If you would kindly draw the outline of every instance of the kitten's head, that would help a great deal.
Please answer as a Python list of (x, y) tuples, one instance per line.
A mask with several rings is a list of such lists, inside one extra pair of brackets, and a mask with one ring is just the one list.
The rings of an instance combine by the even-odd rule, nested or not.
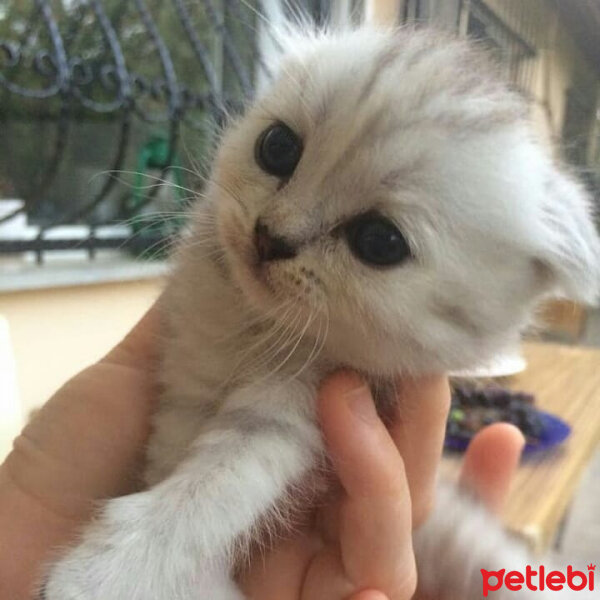
[(553, 293), (591, 302), (598, 292), (600, 244), (582, 188), (560, 170), (531, 136), (524, 103), (491, 75), (486, 61), (464, 44), (429, 33), (409, 31), (387, 32), (362, 29), (352, 32), (295, 38), (275, 74), (274, 80), (247, 114), (226, 133), (217, 161), (212, 192), (216, 202), (218, 233), (234, 280), (250, 304), (283, 319), (297, 314), (295, 327), (314, 337), (325, 313), (329, 321), (325, 350), (328, 356), (353, 367), (377, 373), (462, 368), (485, 359), (514, 340), (528, 320), (536, 300)]

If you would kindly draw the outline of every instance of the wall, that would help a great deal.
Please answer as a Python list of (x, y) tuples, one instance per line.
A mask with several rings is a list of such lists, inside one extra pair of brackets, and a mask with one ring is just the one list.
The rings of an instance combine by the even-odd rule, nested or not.
[[(102, 356), (128, 331), (159, 295), (162, 285), (159, 279), (7, 293), (0, 295), (0, 357), (0, 459), (28, 412), (41, 404), (70, 377)], [(7, 351), (6, 334), (3, 330), (2, 324), (7, 325), (16, 371), (16, 396), (11, 381), (11, 357)]]

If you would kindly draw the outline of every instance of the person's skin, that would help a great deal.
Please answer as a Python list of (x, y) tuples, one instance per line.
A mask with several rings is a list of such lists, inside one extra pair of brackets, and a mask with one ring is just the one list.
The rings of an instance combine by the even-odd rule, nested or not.
[[(239, 573), (240, 585), (252, 600), (406, 600), (413, 596), (416, 580), (411, 531), (425, 519), (433, 500), (434, 479), (441, 452), (449, 399), (448, 380), (441, 376), (400, 383), (397, 416), (388, 429), (378, 417), (369, 390), (355, 374), (346, 371), (332, 376), (323, 383), (318, 400), (320, 422), (338, 481), (339, 492), (294, 535), (276, 543), (270, 551), (257, 553), (244, 573)], [(44, 564), (53, 557), (56, 548), (68, 546), (92, 515), (95, 502), (133, 492), (138, 488), (151, 414), (158, 391), (155, 386), (156, 349), (159, 332), (159, 312), (153, 308), (119, 345), (98, 363), (78, 374), (51, 398), (15, 441), (14, 449), (0, 469), (0, 597), (6, 600), (30, 600)], [(512, 426), (495, 425), (481, 433), (466, 454), (462, 479), (493, 508), (498, 508), (506, 494), (523, 445), (522, 435)]]

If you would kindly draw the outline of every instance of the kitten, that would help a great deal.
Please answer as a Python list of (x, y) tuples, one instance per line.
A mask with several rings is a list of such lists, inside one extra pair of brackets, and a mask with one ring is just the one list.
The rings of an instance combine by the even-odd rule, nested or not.
[[(253, 541), (259, 523), (296, 498), (291, 486), (302, 487), (301, 502), (310, 503), (309, 491), (319, 494), (319, 470), (325, 462), (323, 444), (315, 417), (315, 392), (324, 375), (341, 366), (357, 369), (376, 386), (398, 377), (470, 367), (515, 344), (539, 299), (558, 293), (583, 302), (593, 301), (598, 293), (600, 245), (583, 188), (559, 168), (532, 135), (524, 102), (496, 79), (483, 57), (465, 44), (425, 31), (378, 31), (364, 27), (351, 32), (286, 36), (284, 58), (273, 70), (273, 82), (223, 138), (205, 200), (194, 208), (191, 234), (182, 242), (164, 299), (167, 325), (162, 376), (164, 390), (148, 452), (147, 491), (109, 501), (77, 547), (51, 569), (45, 592), (46, 600), (231, 600), (243, 598), (230, 576), (243, 545)], [(441, 598), (480, 598), (479, 567), (491, 569), (526, 563), (526, 558), (481, 509), (476, 509), (454, 490), (442, 489), (436, 510), (416, 539), (421, 585)]]

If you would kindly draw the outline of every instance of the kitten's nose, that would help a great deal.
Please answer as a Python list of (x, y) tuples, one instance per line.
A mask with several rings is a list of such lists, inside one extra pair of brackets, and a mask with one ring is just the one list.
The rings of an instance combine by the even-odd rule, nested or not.
[(297, 253), (296, 249), (288, 242), (283, 238), (274, 236), (269, 233), (268, 227), (258, 220), (255, 227), (255, 244), (260, 262), (264, 262), (276, 260), (290, 259), (295, 257)]

